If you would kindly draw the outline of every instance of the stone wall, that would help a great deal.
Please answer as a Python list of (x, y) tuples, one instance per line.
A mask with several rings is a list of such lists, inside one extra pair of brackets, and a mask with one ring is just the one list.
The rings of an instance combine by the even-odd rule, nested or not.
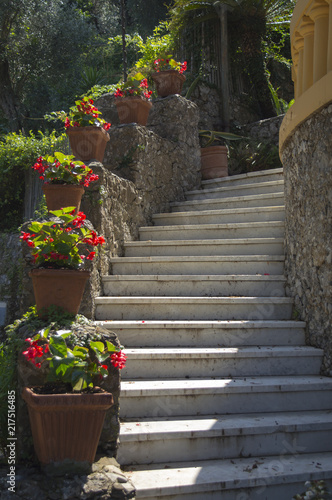
[(259, 141), (268, 142), (278, 146), (279, 142), (279, 131), (281, 123), (285, 115), (280, 115), (274, 117), (248, 124), (240, 128), (241, 132), (238, 134), (249, 136)]
[[(89, 318), (94, 318), (94, 298), (101, 293), (101, 276), (110, 273), (110, 257), (123, 255), (124, 242), (138, 239), (138, 230), (140, 226), (151, 225), (152, 214), (169, 211), (170, 202), (184, 199), (185, 191), (199, 187), (201, 181), (198, 130), (199, 113), (196, 105), (180, 96), (171, 96), (164, 99), (158, 99), (154, 102), (147, 127), (134, 124), (112, 126), (110, 130), (110, 140), (107, 144), (103, 164), (94, 161), (89, 164), (99, 176), (99, 180), (87, 188), (82, 201), (81, 208), (97, 232), (105, 237), (106, 243), (98, 258), (91, 267), (92, 276), (86, 287), (80, 312)], [(34, 302), (31, 281), (28, 276), (29, 262), (25, 260), (26, 264), (23, 271), (23, 291), (21, 299), (21, 312), (26, 311)], [(114, 115), (115, 105), (113, 96), (107, 94), (97, 103), (107, 120)]]
[(22, 267), (21, 256), (21, 247), (18, 234), (12, 233), (4, 233), (0, 235), (0, 327), (5, 324), (7, 324), (15, 319), (19, 313), (19, 296), (21, 276)]
[(281, 155), (284, 168), (286, 216), (285, 249), (286, 257), (287, 295), (294, 297), (298, 317), (306, 322), (307, 344), (325, 349), (322, 373), (332, 376), (332, 229), (332, 106), (331, 104), (300, 125), (293, 135), (285, 144)]

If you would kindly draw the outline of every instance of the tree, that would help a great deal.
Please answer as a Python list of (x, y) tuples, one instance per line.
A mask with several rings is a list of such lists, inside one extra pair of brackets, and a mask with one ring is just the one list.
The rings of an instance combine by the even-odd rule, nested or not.
[[(107, 45), (107, 37), (101, 38), (89, 16), (68, 0), (5, 0), (0, 6), (0, 105), (13, 131), (21, 130), (27, 119), (41, 119), (45, 112), (69, 105), (77, 95), (83, 66), (96, 61), (95, 52), (101, 44)], [(29, 129), (33, 122), (28, 123)], [(40, 126), (42, 122), (36, 122)]]
[[(275, 114), (268, 84), (267, 77), (265, 55), (263, 48), (263, 42), (266, 36), (267, 26), (276, 22), (280, 22), (280, 16), (289, 26), (290, 14), (294, 5), (293, 0), (175, 0), (175, 5), (172, 11), (172, 25), (180, 34), (184, 32), (189, 21), (195, 24), (203, 24), (212, 19), (219, 19), (221, 38), (221, 46), (224, 53), (222, 59), (224, 64), (220, 69), (222, 76), (223, 87), (222, 92), (223, 97), (224, 121), (227, 120), (227, 112), (228, 94), (227, 83), (229, 79), (227, 58), (225, 54), (227, 50), (229, 58), (229, 47), (226, 35), (231, 24), (234, 28), (235, 36), (235, 42), (242, 55), (241, 65), (251, 83), (251, 91), (257, 94), (262, 118), (266, 118)], [(224, 13), (227, 6), (227, 15)]]

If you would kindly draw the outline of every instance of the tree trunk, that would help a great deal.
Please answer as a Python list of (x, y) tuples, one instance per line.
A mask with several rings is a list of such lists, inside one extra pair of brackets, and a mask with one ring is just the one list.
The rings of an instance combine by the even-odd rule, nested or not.
[(126, 41), (125, 37), (126, 33), (126, 9), (125, 0), (121, 0), (121, 19), (122, 39), (122, 43), (123, 63), (123, 67), (124, 81), (128, 80), (127, 79), (127, 58)]
[(227, 21), (227, 5), (222, 5), (217, 8), (216, 6), (220, 22), (221, 42), (221, 82), (222, 104), (222, 119), (224, 131), (229, 131), (230, 118), (229, 99), (229, 76), (228, 53), (228, 44)]
[(12, 132), (17, 132), (23, 128), (21, 117), (19, 111), (19, 107), (18, 100), (15, 94), (10, 77), (8, 59), (0, 59), (0, 105), (6, 117), (9, 121)]

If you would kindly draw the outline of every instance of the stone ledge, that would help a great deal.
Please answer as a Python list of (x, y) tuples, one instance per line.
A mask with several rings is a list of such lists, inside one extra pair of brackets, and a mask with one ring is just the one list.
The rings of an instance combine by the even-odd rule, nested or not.
[(8, 490), (8, 470), (4, 466), (0, 472), (0, 491), (2, 500), (91, 500), (110, 500), (121, 499), (125, 500), (134, 499), (136, 494), (135, 488), (130, 480), (124, 475), (115, 459), (107, 457), (100, 457), (97, 461), (85, 470), (78, 471), (77, 464), (70, 463), (56, 464), (42, 469), (38, 467), (16, 467), (15, 490)]

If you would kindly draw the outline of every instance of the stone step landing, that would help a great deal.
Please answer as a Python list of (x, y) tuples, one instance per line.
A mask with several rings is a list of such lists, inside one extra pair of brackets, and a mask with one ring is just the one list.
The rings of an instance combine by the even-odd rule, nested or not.
[(121, 425), (121, 446), (117, 459), (122, 465), (131, 464), (145, 464), (158, 463), (160, 455), (160, 447), (162, 447), (164, 460), (171, 463), (176, 453), (177, 461), (191, 461), (212, 460), (239, 457), (258, 457), (262, 455), (277, 455), (285, 447), (285, 443), (307, 453), (322, 452), (330, 452), (330, 438), (332, 430), (332, 411), (308, 411), (306, 412), (266, 413), (189, 417), (176, 417), (134, 420), (124, 421)]
[[(137, 488), (136, 498), (140, 500), (154, 500), (158, 498), (165, 500), (248, 500), (254, 499), (261, 500), (290, 500), (294, 494), (303, 493), (305, 481), (325, 479), (327, 486), (332, 487), (332, 453), (316, 453), (300, 454), (301, 451), (294, 442), (284, 442), (282, 447), (276, 455), (266, 456), (262, 455), (251, 458), (239, 458), (193, 462), (179, 462), (152, 464), (148, 466), (130, 466), (127, 475)], [(176, 458), (176, 449), (173, 456)]]

